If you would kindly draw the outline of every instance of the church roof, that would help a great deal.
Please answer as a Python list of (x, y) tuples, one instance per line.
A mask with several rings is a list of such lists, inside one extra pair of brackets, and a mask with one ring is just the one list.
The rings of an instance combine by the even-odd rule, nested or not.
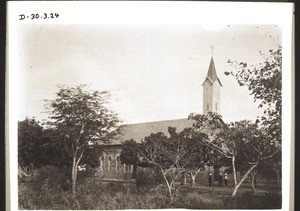
[(175, 127), (177, 130), (177, 132), (181, 132), (184, 128), (192, 126), (194, 122), (193, 120), (185, 119), (177, 119), (173, 120), (170, 120), (151, 122), (133, 124), (121, 125), (118, 129), (119, 133), (116, 137), (110, 144), (116, 145), (117, 144), (123, 144), (121, 143), (127, 140), (132, 139), (139, 143), (147, 136), (148, 136), (152, 133), (155, 133), (162, 132), (166, 135), (169, 135), (168, 131), (168, 127)]
[(217, 79), (220, 84), (222, 87), (222, 85), (217, 75), (217, 74), (213, 58), (212, 56), (211, 59), (207, 74), (206, 79), (205, 77), (204, 83), (206, 80), (210, 80), (213, 84)]

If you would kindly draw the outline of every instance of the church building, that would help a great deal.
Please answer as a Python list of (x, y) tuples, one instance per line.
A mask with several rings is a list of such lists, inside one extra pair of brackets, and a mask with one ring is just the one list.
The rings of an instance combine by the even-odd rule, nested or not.
[[(129, 179), (133, 172), (133, 166), (129, 165), (121, 164), (120, 160), (121, 146), (124, 141), (132, 139), (139, 143), (147, 136), (153, 133), (163, 132), (164, 134), (168, 134), (168, 127), (175, 127), (179, 133), (181, 131), (187, 127), (191, 127), (194, 121), (185, 118), (183, 119), (179, 119), (133, 124), (121, 125), (118, 129), (120, 132), (118, 136), (114, 140), (109, 143), (105, 144), (103, 154), (100, 158), (100, 166), (97, 170), (96, 177), (103, 180), (122, 180)], [(220, 93), (222, 85), (220, 79), (218, 78), (216, 69), (213, 57), (211, 58), (207, 74), (202, 85), (203, 87), (203, 114), (207, 114), (209, 112), (215, 112), (220, 113)], [(207, 180), (208, 172), (213, 173), (215, 178), (219, 173), (219, 169), (209, 168), (209, 171), (204, 171), (197, 176), (200, 177), (205, 177)]]

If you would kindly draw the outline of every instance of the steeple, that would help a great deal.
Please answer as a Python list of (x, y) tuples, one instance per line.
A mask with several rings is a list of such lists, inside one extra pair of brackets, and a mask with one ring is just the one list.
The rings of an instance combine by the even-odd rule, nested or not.
[(222, 87), (221, 81), (219, 79), (217, 75), (216, 69), (213, 57), (212, 55), (210, 62), (207, 74), (205, 79), (202, 85), (203, 87), (203, 114), (207, 114), (209, 112), (215, 112), (220, 113), (220, 87)]
[(203, 83), (204, 85), (204, 83), (207, 79), (211, 81), (213, 84), (217, 79), (220, 84), (222, 87), (222, 85), (217, 75), (217, 74), (213, 58), (212, 56), (211, 59), (208, 70), (207, 75)]
[(207, 75), (207, 77), (209, 77), (213, 82), (218, 78), (217, 75), (214, 62), (213, 58), (212, 56), (210, 63)]

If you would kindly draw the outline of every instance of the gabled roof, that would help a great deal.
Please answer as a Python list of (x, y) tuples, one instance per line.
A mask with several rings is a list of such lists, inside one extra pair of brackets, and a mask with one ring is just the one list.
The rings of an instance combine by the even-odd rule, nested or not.
[(222, 87), (222, 85), (217, 75), (215, 66), (214, 61), (212, 56), (211, 59), (207, 74), (207, 75), (202, 85), (203, 85), (206, 80), (208, 80), (212, 83), (214, 83), (217, 79), (220, 84)]
[(140, 143), (145, 137), (150, 135), (151, 133), (155, 133), (162, 132), (166, 135), (169, 135), (168, 131), (168, 127), (175, 127), (177, 130), (177, 132), (181, 132), (184, 128), (192, 126), (194, 122), (193, 120), (185, 119), (177, 119), (173, 120), (170, 120), (151, 122), (133, 124), (121, 125), (118, 129), (119, 133), (110, 144), (117, 145), (115, 144), (120, 144), (125, 141), (130, 139), (134, 139), (136, 142)]

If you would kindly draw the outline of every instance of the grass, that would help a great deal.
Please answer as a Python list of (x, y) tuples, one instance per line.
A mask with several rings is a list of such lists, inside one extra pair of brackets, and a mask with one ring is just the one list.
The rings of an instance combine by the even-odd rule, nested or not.
[(78, 190), (76, 196), (72, 196), (64, 181), (66, 181), (64, 171), (50, 168), (38, 171), (31, 177), (19, 180), (19, 209), (50, 209), (73, 210), (77, 210), (81, 209), (88, 210), (98, 209), (103, 210), (126, 209), (152, 209), (175, 208), (202, 209), (229, 209), (233, 208), (238, 209), (242, 208), (255, 209), (277, 209), (281, 207), (281, 194), (277, 191), (268, 192), (267, 189), (258, 189), (254, 195), (250, 187), (245, 186), (240, 189), (235, 200), (228, 200), (234, 187), (219, 187), (197, 186), (194, 188), (187, 186), (181, 188), (178, 194), (177, 199), (173, 204), (169, 203), (167, 190), (164, 186), (154, 187), (152, 186), (138, 191), (135, 183), (109, 182), (103, 183), (103, 182), (91, 179), (81, 179), (78, 184)]

